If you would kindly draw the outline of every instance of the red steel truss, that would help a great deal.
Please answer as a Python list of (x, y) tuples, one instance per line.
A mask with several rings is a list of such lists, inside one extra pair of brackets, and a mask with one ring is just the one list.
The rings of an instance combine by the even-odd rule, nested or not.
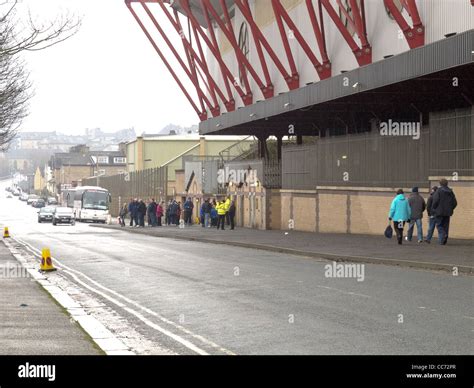
[[(234, 0), (235, 8), (239, 10), (247, 22), (250, 29), (250, 34), (259, 60), (250, 62), (237, 40), (226, 1), (199, 0), (200, 14), (195, 14), (196, 1), (191, 7), (190, 0), (125, 0), (126, 5), (201, 120), (207, 120), (209, 111), (214, 117), (221, 115), (222, 104), (228, 112), (236, 110), (234, 94), (240, 98), (245, 106), (253, 104), (252, 83), (258, 86), (265, 99), (273, 97), (275, 92), (267, 61), (271, 61), (284, 79), (290, 91), (300, 87), (300, 77), (289, 40), (297, 42), (314, 67), (320, 80), (331, 77), (331, 62), (326, 49), (325, 29), (323, 21), (324, 11), (340, 33), (354, 54), (359, 66), (372, 63), (372, 49), (367, 35), (364, 0), (345, 0), (346, 5), (340, 0), (305, 0), (306, 8), (317, 45), (309, 43), (279, 0), (270, 0), (286, 56), (282, 58), (277, 55), (255, 20), (248, 0)], [(418, 47), (424, 44), (425, 29), (420, 18), (415, 0), (400, 0), (411, 19), (411, 27), (392, 0), (384, 0), (385, 5), (405, 35), (410, 48)], [(141, 7), (151, 23), (165, 43), (172, 55), (184, 72), (186, 80), (191, 82), (195, 91), (188, 90), (184, 85), (184, 79), (180, 78), (170, 62), (171, 58), (165, 55), (153, 37), (150, 28), (145, 25), (132, 3), (137, 3), (137, 7)], [(215, 29), (219, 29), (227, 39), (235, 56), (239, 71), (238, 75), (233, 73), (223, 59), (216, 35)], [(180, 53), (147, 4), (155, 3), (181, 39), (184, 55)], [(170, 6), (175, 3), (179, 5), (181, 14)], [(187, 26), (183, 27), (182, 18), (187, 18)], [(211, 61), (214, 66), (212, 75), (210, 67)], [(341, 19), (342, 15), (345, 19), (345, 24)], [(353, 38), (357, 34), (358, 42)]]
[(425, 30), (418, 12), (415, 0), (401, 0), (401, 3), (407, 11), (411, 18), (413, 26), (411, 28), (399, 10), (394, 3), (394, 0), (384, 0), (385, 5), (392, 15), (402, 30), (405, 36), (410, 48), (415, 48), (424, 45), (425, 39)]

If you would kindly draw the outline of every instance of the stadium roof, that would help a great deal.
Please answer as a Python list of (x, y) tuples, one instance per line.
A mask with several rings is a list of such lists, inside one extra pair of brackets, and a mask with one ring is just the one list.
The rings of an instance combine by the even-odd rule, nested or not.
[(206, 120), (200, 123), (200, 133), (204, 135), (288, 135), (288, 129), (291, 124), (295, 127), (295, 135), (317, 135), (321, 129), (332, 128), (339, 126), (354, 127), (354, 120), (366, 124), (368, 117), (394, 117), (410, 110), (412, 115), (419, 118), (421, 113), (473, 105), (474, 95), (474, 29), (459, 34), (344, 73), (256, 103)]

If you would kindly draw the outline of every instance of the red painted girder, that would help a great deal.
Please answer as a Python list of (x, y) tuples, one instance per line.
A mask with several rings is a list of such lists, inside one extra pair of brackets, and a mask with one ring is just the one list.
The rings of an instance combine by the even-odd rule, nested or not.
[(298, 76), (299, 78), (299, 74), (296, 68), (296, 66), (289, 42), (288, 36), (282, 21), (282, 14), (281, 10), (278, 6), (278, 0), (271, 0), (272, 5), (278, 27), (282, 41), (285, 52), (287, 56), (288, 62), (290, 66), (291, 72), (293, 77)]
[[(217, 50), (218, 57), (214, 55), (218, 62), (221, 72), (222, 78), (224, 82), (228, 96), (227, 102), (224, 103), (228, 112), (235, 110), (235, 101), (231, 91), (228, 77), (225, 74), (225, 65), (220, 54), (220, 50)], [(211, 27), (209, 31), (212, 40), (212, 44), (214, 47), (218, 47), (217, 40), (213, 28)], [(212, 22), (211, 21), (207, 10), (205, 10), (204, 13), (208, 26), (212, 26)], [(191, 22), (194, 31), (196, 36), (196, 39), (199, 40), (198, 34), (198, 28), (200, 29), (200, 26), (196, 27), (196, 25)], [(202, 4), (203, 8), (204, 10), (204, 6)], [(199, 31), (202, 33), (202, 30)]]
[[(322, 16), (321, 7), (320, 9), (320, 25), (318, 22), (312, 0), (306, 0), (306, 4), (312, 25), (321, 55), (324, 66), (327, 68), (326, 63), (330, 69), (330, 63), (327, 52), (324, 33), (324, 28)], [(319, 1), (319, 8), (321, 4)]]
[[(233, 48), (240, 66), (245, 66), (254, 80), (262, 91), (266, 88), (256, 71), (242, 52), (241, 48), (236, 43), (232, 27), (230, 29), (226, 26), (217, 12), (212, 5), (209, 0), (202, 0), (205, 7), (213, 17), (215, 21), (225, 35), (229, 42)], [(250, 89), (247, 89), (247, 96), (251, 93)]]
[[(208, 80), (209, 84), (214, 88), (221, 99), (225, 104), (227, 100), (226, 99), (223, 93), (210, 73), (207, 67), (204, 63), (199, 57), (187, 39), (184, 37), (179, 25), (172, 17), (169, 11), (161, 1), (160, 5), (163, 11), (180, 36), (183, 42), (188, 49), (191, 54), (205, 74)], [(215, 112), (220, 111), (218, 104), (210, 109)]]
[[(337, 0), (340, 11), (347, 17), (348, 23), (352, 25), (362, 43), (362, 47), (359, 47), (333, 7), (329, 0), (319, 0), (322, 4), (335, 25), (339, 30), (353, 52), (360, 66), (366, 65), (372, 63), (372, 49), (366, 37), (366, 29), (362, 17), (359, 12), (358, 18), (359, 16), (363, 21), (356, 24), (340, 1), (341, 0)], [(359, 7), (357, 5), (355, 10), (359, 11)], [(363, 0), (361, 0), (362, 8), (364, 5)]]
[[(194, 60), (194, 59), (184, 43), (183, 42), (183, 47), (188, 61), (189, 67), (192, 73), (194, 79), (197, 84), (199, 84), (198, 75), (198, 69)], [(214, 90), (206, 83), (201, 74), (200, 74), (206, 87), (214, 103), (214, 106), (218, 106), (216, 96)], [(184, 31), (180, 22), (179, 17), (176, 10), (174, 11), (175, 20), (179, 23), (180, 28)], [(203, 98), (200, 98), (201, 108), (203, 110), (205, 110)]]
[(394, 0), (384, 0), (384, 3), (400, 27), (403, 32), (408, 43), (410, 48), (414, 48), (419, 47), (424, 45), (425, 41), (425, 29), (418, 12), (415, 0), (404, 0), (403, 4), (406, 8), (412, 20), (413, 26), (411, 28), (405, 19), (402, 14), (394, 3)]
[(143, 31), (154, 48), (178, 85), (198, 115), (201, 121), (207, 120), (207, 111), (200, 111), (188, 92), (180, 80), (177, 76), (173, 69), (147, 30), (138, 16), (130, 5), (131, 1), (130, 0), (126, 0), (126, 4), (131, 13)]
[(255, 31), (254, 40), (259, 40), (269, 55), (284, 78), (290, 90), (298, 89), (299, 85), (299, 76), (293, 76), (288, 73), (264, 36), (262, 32), (255, 22), (251, 13), (243, 4), (242, 0), (235, 0), (235, 3), (242, 13), (244, 17), (247, 21), (251, 27), (253, 33)]
[[(258, 39), (254, 39), (254, 44), (255, 42), (257, 52), (267, 85), (265, 92), (268, 94), (268, 97), (272, 97), (274, 88), (271, 79), (268, 69), (263, 51), (261, 45), (260, 41)], [(244, 0), (244, 4), (250, 14), (251, 14), (251, 9), (248, 0)], [(252, 36), (256, 36), (255, 28), (252, 24), (250, 27), (251, 28)]]
[[(232, 84), (242, 99), (245, 105), (250, 105), (253, 99), (251, 95), (246, 95), (239, 85), (235, 81), (234, 77), (223, 60), (217, 45), (215, 47), (202, 29), (199, 23), (192, 13), (189, 6), (185, 0), (179, 0), (181, 6), (186, 14), (213, 54), (218, 61), (220, 65), (223, 77), (228, 79), (232, 81)], [(235, 102), (233, 110), (235, 109)]]
[[(244, 64), (240, 59), (239, 52), (244, 56), (238, 45), (232, 25), (231, 19), (226, 5), (225, 0), (219, 0), (225, 19), (225, 25), (229, 33), (228, 37), (229, 41), (234, 48), (236, 47), (239, 49), (233, 49), (236, 55), (236, 59), (239, 66), (241, 77), (243, 80), (247, 93), (251, 91), (250, 82), (249, 84), (246, 68)], [(263, 86), (263, 81), (261, 86)]]
[[(193, 76), (190, 70), (189, 70), (179, 54), (176, 50), (173, 45), (148, 7), (143, 1), (141, 3), (144, 9), (154, 25), (155, 26), (166, 43), (191, 81), (195, 87), (199, 97), (203, 99), (206, 104), (211, 111), (214, 110), (214, 107), (202, 90), (197, 80), (198, 79), (194, 80)], [(186, 44), (187, 40), (182, 36), (185, 34), (181, 35), (183, 43)], [(172, 22), (173, 23), (171, 15), (169, 15)], [(201, 68), (203, 63), (200, 63)], [(179, 28), (177, 28), (178, 32), (179, 34)], [(186, 46), (190, 49), (189, 45)], [(199, 59), (197, 59), (197, 60), (199, 64)]]
[[(324, 66), (316, 57), (314, 53), (302, 35), (299, 30), (290, 17), (288, 13), (284, 8), (279, 0), (272, 0), (273, 5), (278, 19), (283, 18), (286, 23), (290, 29), (293, 33), (296, 39), (303, 49), (315, 68), (320, 78), (320, 79), (329, 78), (331, 75), (330, 63), (326, 63)], [(284, 30), (282, 27), (281, 30), (284, 34)], [(286, 39), (286, 33), (285, 36)]]

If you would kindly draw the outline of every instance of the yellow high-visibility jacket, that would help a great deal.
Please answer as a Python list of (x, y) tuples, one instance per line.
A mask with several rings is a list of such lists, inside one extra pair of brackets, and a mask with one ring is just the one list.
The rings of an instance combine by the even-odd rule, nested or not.
[(225, 215), (226, 213), (225, 207), (225, 203), (223, 202), (218, 202), (216, 208), (216, 209), (218, 213), (218, 215)]

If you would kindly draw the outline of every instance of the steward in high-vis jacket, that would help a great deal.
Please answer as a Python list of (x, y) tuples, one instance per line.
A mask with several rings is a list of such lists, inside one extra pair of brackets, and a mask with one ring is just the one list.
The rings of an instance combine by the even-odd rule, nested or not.
[(217, 212), (218, 214), (218, 218), (217, 229), (222, 228), (220, 229), (225, 230), (225, 226), (224, 226), (226, 214), (226, 210), (225, 203), (224, 201), (218, 201), (216, 207)]

